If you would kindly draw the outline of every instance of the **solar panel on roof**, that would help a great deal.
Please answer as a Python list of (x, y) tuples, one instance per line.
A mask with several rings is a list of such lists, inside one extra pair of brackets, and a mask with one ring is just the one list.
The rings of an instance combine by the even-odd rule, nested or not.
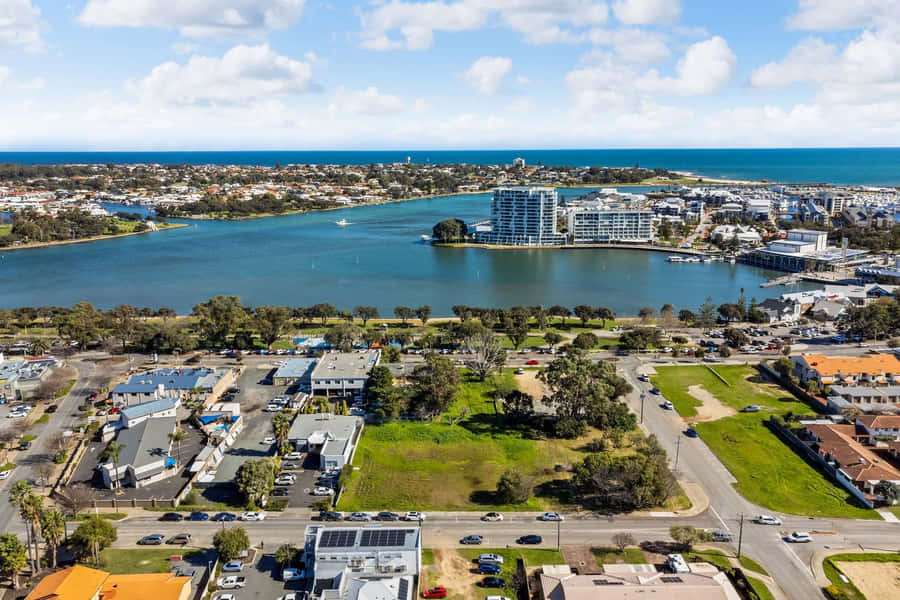
[(320, 548), (330, 548), (349, 547), (354, 545), (357, 532), (354, 530), (327, 530), (322, 533), (319, 544)]
[(399, 580), (398, 591), (398, 600), (408, 600), (409, 596), (409, 587), (408, 580), (404, 578)]
[(374, 529), (363, 530), (360, 546), (365, 547), (388, 547), (401, 546), (405, 545), (405, 538), (407, 533), (411, 533), (413, 530), (401, 529), (390, 529), (386, 530)]

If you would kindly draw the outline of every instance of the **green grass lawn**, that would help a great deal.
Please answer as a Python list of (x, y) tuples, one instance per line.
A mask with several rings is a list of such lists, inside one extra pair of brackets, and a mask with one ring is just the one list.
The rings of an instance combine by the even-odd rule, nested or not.
[(435, 562), (434, 552), (433, 549), (427, 548), (422, 550), (422, 562), (423, 566), (429, 566), (434, 564)]
[[(543, 334), (537, 334), (533, 333), (528, 335), (522, 347), (524, 348), (537, 347), (546, 347), (547, 343), (544, 341)], [(501, 335), (500, 338), (502, 348), (509, 350), (513, 350), (514, 346), (511, 340), (505, 335)]]
[(189, 550), (181, 553), (177, 550), (157, 549), (118, 549), (107, 548), (100, 553), (100, 563), (99, 568), (113, 574), (164, 573), (170, 570), (169, 556), (180, 555), (186, 558), (201, 552), (201, 550)]
[(768, 572), (757, 562), (751, 558), (745, 555), (742, 555), (739, 560), (740, 563), (743, 568), (749, 570), (765, 575), (768, 575)]
[(760, 600), (775, 600), (775, 597), (764, 582), (748, 575), (747, 578)]
[(13, 225), (0, 225), (0, 236), (6, 236), (11, 234), (12, 226)]
[[(382, 510), (389, 506), (392, 510), (540, 510), (558, 505), (551, 499), (533, 496), (525, 505), (499, 506), (493, 503), (493, 492), (501, 475), (511, 468), (532, 479), (535, 485), (570, 476), (555, 470), (556, 465), (567, 465), (583, 456), (588, 438), (573, 440), (530, 439), (530, 429), (507, 426), (495, 415), (491, 383), (475, 381), (464, 374), (466, 380), (456, 402), (444, 415), (431, 422), (394, 422), (365, 428), (353, 464), (355, 468), (339, 503), (340, 510)], [(515, 385), (512, 370), (506, 369), (500, 376)], [(462, 419), (452, 426), (448, 420), (462, 415)]]
[(684, 553), (685, 559), (689, 562), (706, 562), (714, 565), (722, 569), (730, 569), (731, 565), (728, 556), (720, 550), (695, 550), (691, 552)]
[(591, 551), (594, 555), (598, 565), (622, 563), (629, 564), (646, 564), (647, 562), (645, 555), (639, 548), (633, 547), (627, 547), (621, 553), (615, 548), (598, 547), (600, 548), (591, 548)]

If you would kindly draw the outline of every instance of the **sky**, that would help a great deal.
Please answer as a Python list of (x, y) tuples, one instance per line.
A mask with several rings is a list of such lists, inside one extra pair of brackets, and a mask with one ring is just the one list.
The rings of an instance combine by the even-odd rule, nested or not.
[(0, 0), (0, 150), (275, 150), (581, 148), (679, 148), (897, 146), (900, 139), (900, 0), (218, 0)]

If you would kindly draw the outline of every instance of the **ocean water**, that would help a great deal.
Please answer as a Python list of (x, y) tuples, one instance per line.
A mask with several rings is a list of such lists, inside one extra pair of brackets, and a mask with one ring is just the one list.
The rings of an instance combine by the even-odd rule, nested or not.
[(900, 186), (900, 148), (841, 148), (837, 149), (648, 149), (598, 150), (464, 150), (352, 151), (116, 152), (0, 152), (0, 163), (46, 164), (85, 163), (236, 164), (246, 165), (305, 164), (366, 164), (382, 162), (403, 162), (409, 158), (416, 163), (511, 164), (515, 157), (525, 158), (528, 164), (542, 164), (564, 166), (640, 166), (691, 172), (709, 177), (786, 182), (815, 182), (852, 185)]
[[(489, 216), (489, 194), (474, 194), (236, 222), (190, 221), (186, 228), (96, 242), (18, 251), (0, 251), (0, 307), (66, 305), (85, 300), (105, 309), (121, 303), (154, 307), (167, 306), (183, 312), (216, 294), (235, 294), (251, 305), (282, 304), (301, 307), (327, 301), (344, 310), (359, 305), (376, 305), (383, 315), (391, 315), (395, 306), (431, 305), (436, 315), (450, 315), (453, 304), (492, 307), (523, 305), (608, 306), (619, 314), (636, 314), (643, 305), (658, 309), (665, 303), (694, 310), (710, 296), (715, 302), (734, 301), (744, 287), (748, 298), (778, 295), (784, 288), (761, 289), (758, 284), (777, 274), (745, 265), (713, 264), (668, 264), (665, 253), (628, 250), (488, 250), (468, 248), (439, 248), (419, 241), (441, 219), (457, 217), (469, 222)], [(346, 218), (352, 225), (339, 228), (334, 221)], [(562, 195), (574, 195), (585, 190), (561, 190)]]

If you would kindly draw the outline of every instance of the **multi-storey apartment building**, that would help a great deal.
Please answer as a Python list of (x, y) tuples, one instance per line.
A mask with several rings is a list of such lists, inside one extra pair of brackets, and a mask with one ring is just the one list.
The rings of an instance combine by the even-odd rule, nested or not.
[(509, 245), (544, 245), (561, 244), (565, 242), (565, 236), (557, 231), (557, 192), (555, 188), (534, 186), (510, 186), (495, 188), (491, 206), (491, 231), (478, 233), (476, 240), (487, 243)]

